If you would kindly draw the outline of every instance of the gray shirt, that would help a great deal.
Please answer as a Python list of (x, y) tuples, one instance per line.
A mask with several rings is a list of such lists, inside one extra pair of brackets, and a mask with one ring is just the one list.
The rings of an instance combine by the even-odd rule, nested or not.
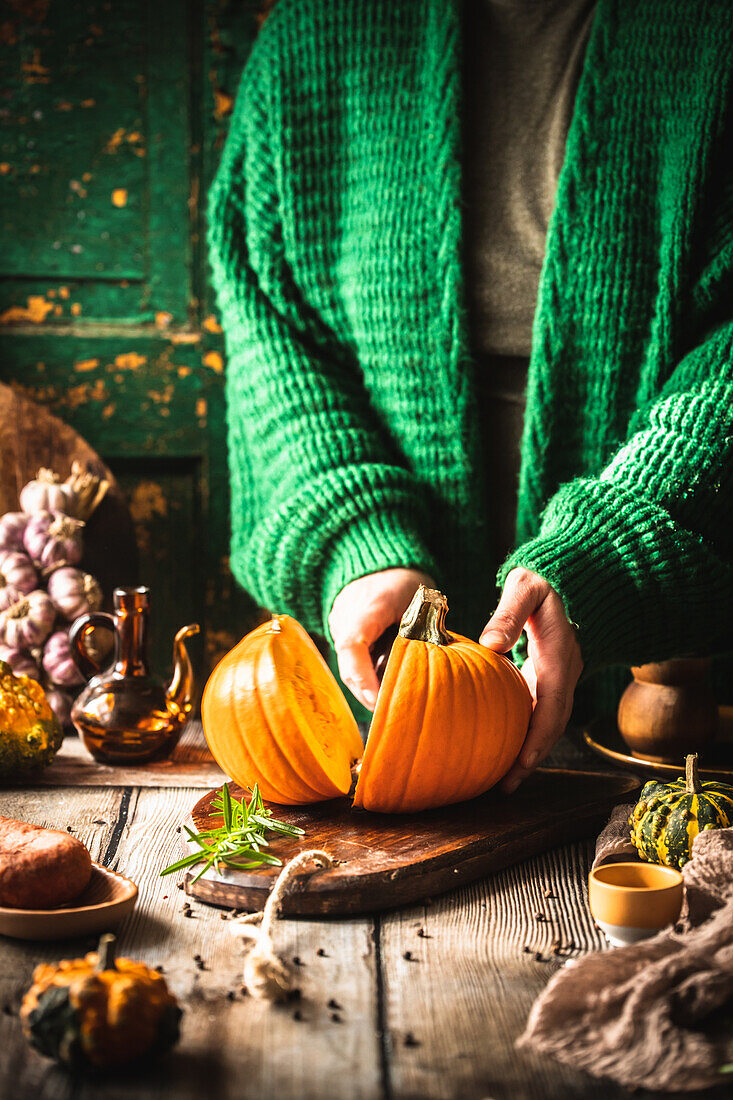
[(553, 207), (581, 68), (596, 0), (466, 0), (465, 56), (466, 74), (465, 160), (464, 179), (466, 261), (468, 298), (475, 352), (515, 356), (529, 356), (532, 325), (547, 230)]

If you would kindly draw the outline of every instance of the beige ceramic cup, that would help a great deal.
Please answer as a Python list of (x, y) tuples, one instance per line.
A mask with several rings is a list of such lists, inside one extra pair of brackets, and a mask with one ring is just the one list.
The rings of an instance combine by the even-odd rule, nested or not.
[(680, 871), (651, 863), (624, 862), (603, 864), (591, 871), (589, 877), (589, 898), (591, 914), (612, 945), (621, 946), (638, 942), (652, 936), (678, 919), (683, 897), (683, 879)]

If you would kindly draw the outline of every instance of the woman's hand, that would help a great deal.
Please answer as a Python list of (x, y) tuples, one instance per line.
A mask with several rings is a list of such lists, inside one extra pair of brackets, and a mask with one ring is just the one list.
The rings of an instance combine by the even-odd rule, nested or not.
[(375, 708), (379, 684), (368, 649), (390, 625), (398, 623), (420, 584), (434, 588), (434, 581), (428, 576), (414, 569), (394, 568), (363, 576), (347, 585), (334, 600), (328, 622), (330, 632), (335, 646), (341, 678), (360, 702), (371, 711)]
[(574, 691), (583, 668), (583, 662), (575, 631), (568, 619), (561, 598), (541, 576), (519, 567), (508, 574), (499, 604), (483, 631), (479, 642), (489, 648), (502, 653), (511, 649), (525, 629), (528, 639), (528, 658), (521, 670), (535, 699), (535, 705), (529, 729), (517, 761), (504, 778), (502, 785), (505, 792), (512, 793), (548, 753), (564, 731), (571, 713)]

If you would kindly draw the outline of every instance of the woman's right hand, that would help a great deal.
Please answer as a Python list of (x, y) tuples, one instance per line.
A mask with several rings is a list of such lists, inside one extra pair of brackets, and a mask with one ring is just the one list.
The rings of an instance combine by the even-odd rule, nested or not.
[(370, 653), (370, 648), (387, 628), (399, 622), (420, 584), (435, 588), (434, 581), (427, 575), (415, 569), (393, 568), (364, 576), (348, 584), (334, 600), (328, 622), (337, 656), (340, 677), (357, 699), (372, 712), (375, 708), (379, 684)]

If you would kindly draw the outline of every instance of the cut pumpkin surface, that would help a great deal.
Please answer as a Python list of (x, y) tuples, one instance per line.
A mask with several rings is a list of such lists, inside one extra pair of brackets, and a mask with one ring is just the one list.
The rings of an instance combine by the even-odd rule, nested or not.
[[(354, 796), (354, 806), (377, 812), (408, 813), (464, 801), (485, 792), (504, 776), (518, 756), (533, 709), (529, 688), (511, 661), (466, 638), (445, 631), (447, 602), (441, 593), (420, 587), (404, 616), (385, 671)], [(353, 765), (363, 754), (357, 725), (333, 675), (307, 633), (289, 616), (277, 616), (248, 634), (216, 667), (205, 688), (202, 703), (203, 726), (213, 755), (224, 771), (241, 787), (258, 785), (266, 800), (296, 806), (349, 794)]]
[(272, 802), (295, 805), (325, 800), (348, 794), (351, 786), (351, 766), (362, 754), (362, 743), (355, 720), (331, 672), (309, 636), (296, 621), (287, 616), (278, 616), (256, 628), (219, 662), (206, 685), (202, 700), (202, 718), (207, 741), (215, 759), (226, 773), (243, 788), (258, 785), (264, 797)]

